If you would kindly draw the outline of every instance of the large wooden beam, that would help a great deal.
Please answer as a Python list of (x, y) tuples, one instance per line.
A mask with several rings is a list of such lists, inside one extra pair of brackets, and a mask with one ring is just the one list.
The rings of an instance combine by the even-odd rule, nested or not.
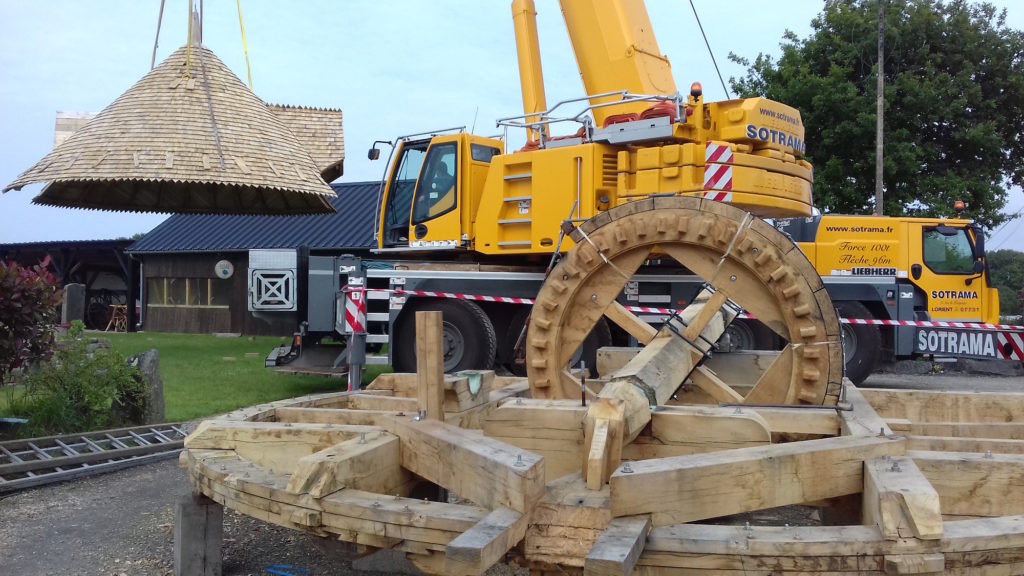
[(914, 422), (1024, 422), (1024, 393), (990, 393), (911, 390), (865, 389), (861, 392), (883, 417), (908, 419)]
[(289, 473), (295, 469), (300, 459), (364, 433), (374, 434), (385, 431), (384, 427), (320, 424), (302, 424), (213, 420), (209, 420), (201, 423), (185, 440), (184, 444), (186, 449), (204, 449), (233, 450), (240, 456), (264, 468), (279, 472)]
[(901, 438), (873, 437), (838, 437), (762, 447), (744, 448), (713, 453), (628, 463), (619, 468), (611, 477), (611, 513), (616, 517), (651, 513), (654, 526), (687, 522), (858, 493), (863, 489), (863, 462), (884, 456), (896, 456), (905, 453), (905, 441)]
[(601, 534), (585, 558), (584, 569), (584, 576), (626, 576), (632, 573), (638, 559), (643, 550), (647, 536), (651, 529), (651, 519), (647, 516), (615, 518)]
[(905, 456), (866, 461), (862, 505), (864, 523), (877, 525), (885, 539), (915, 538), (933, 540), (941, 538), (943, 534), (943, 525), (939, 496), (912, 459)]
[(395, 433), (401, 438), (401, 454), (403, 467), (486, 508), (493, 509), (504, 506), (520, 512), (528, 512), (544, 493), (544, 459), (535, 454), (473, 432), (428, 419), (417, 421), (407, 417), (395, 417)]
[(659, 407), (652, 413), (651, 436), (662, 443), (693, 447), (695, 452), (704, 452), (770, 444), (771, 434), (767, 422), (754, 411), (744, 409), (688, 406), (674, 406), (670, 407)]
[(309, 493), (313, 498), (319, 498), (343, 488), (352, 488), (393, 495), (395, 490), (411, 481), (410, 475), (401, 468), (400, 443), (397, 436), (384, 432), (364, 434), (300, 459), (286, 489), (293, 494)]
[(441, 311), (417, 311), (416, 316), (416, 340), (418, 397), (419, 409), (430, 420), (444, 420), (444, 361), (442, 315)]
[(970, 452), (983, 453), (987, 452), (1007, 454), (1024, 454), (1024, 440), (1013, 440), (980, 438), (937, 437), (929, 436), (912, 436), (907, 436), (908, 450), (946, 452)]
[(942, 513), (947, 515), (989, 517), (1024, 514), (1024, 457), (1016, 454), (990, 454), (912, 451), (908, 453), (937, 492), (941, 501)]
[(523, 539), (528, 525), (528, 517), (522, 513), (503, 507), (494, 510), (473, 527), (457, 537), (448, 544), (445, 551), (446, 560), (445, 569), (448, 574), (465, 574), (476, 575), (481, 574), (504, 557), (504, 555)]

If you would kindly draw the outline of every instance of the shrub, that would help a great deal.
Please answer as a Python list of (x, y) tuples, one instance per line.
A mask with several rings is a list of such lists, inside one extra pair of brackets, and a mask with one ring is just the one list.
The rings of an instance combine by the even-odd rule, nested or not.
[(68, 336), (60, 341), (57, 351), (51, 359), (27, 371), (23, 380), (24, 386), (21, 395), (9, 395), (9, 410), (13, 415), (28, 419), (29, 423), (18, 431), (21, 436), (35, 436), (101, 429), (111, 426), (114, 407), (136, 402), (145, 395), (144, 385), (138, 369), (128, 365), (124, 357), (109, 347), (105, 341), (89, 341), (81, 337), (83, 325), (77, 321), (69, 331)]
[(0, 262), (0, 385), (6, 381), (12, 370), (24, 365), (45, 360), (50, 356), (54, 341), (55, 325), (61, 294), (53, 276), (45, 269), (49, 262), (48, 256), (42, 263), (31, 267), (23, 267), (13, 262)]

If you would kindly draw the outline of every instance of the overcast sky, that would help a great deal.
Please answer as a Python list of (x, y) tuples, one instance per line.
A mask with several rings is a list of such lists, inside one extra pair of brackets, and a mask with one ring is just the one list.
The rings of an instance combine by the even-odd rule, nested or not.
[[(343, 109), (346, 151), (344, 182), (378, 180), (385, 161), (369, 162), (364, 152), (374, 140), (452, 126), (474, 127), (477, 134), (496, 134), (495, 119), (522, 113), (509, 0), (297, 1), (245, 0), (242, 7), (255, 93), (267, 102)], [(99, 112), (149, 71), (160, 0), (0, 0), (0, 186), (8, 184), (51, 150), (56, 112)], [(729, 51), (752, 58), (759, 52), (775, 53), (786, 28), (805, 38), (810, 31), (810, 21), (821, 9), (821, 1), (698, 0), (694, 1), (725, 78), (742, 75), (743, 69), (727, 61)], [(125, 237), (150, 230), (167, 216), (62, 209), (30, 205), (42, 185), (34, 185), (0, 196), (0, 243)], [(687, 0), (647, 0), (647, 4), (661, 52), (670, 57), (678, 87), (684, 91), (694, 79), (702, 82), (707, 100), (726, 99)], [(548, 104), (584, 94), (556, 0), (536, 0)], [(244, 81), (247, 72), (234, 1), (207, 0), (204, 42)], [(186, 42), (187, 4), (184, 0), (167, 1), (157, 56), (158, 63)], [(989, 248), (1024, 248), (1024, 224), (1018, 219), (1001, 228), (989, 242)], [(1024, 3), (1003, 0), (1011, 27), (1024, 29)], [(1024, 207), (1024, 193), (1014, 188), (1007, 211), (1014, 214)]]

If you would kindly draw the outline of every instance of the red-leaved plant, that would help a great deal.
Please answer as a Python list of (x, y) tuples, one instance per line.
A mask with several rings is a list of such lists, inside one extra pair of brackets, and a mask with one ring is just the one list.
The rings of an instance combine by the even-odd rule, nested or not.
[(62, 294), (53, 275), (47, 270), (50, 260), (48, 256), (37, 265), (29, 267), (21, 266), (14, 262), (0, 262), (0, 384), (5, 382), (13, 370), (25, 364), (47, 360), (53, 352), (57, 315), (61, 301)]

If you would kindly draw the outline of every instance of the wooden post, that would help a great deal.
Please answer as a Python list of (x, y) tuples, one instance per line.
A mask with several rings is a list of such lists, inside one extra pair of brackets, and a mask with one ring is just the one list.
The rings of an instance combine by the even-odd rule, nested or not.
[(174, 532), (174, 576), (220, 576), (222, 572), (222, 557), (221, 552), (223, 528), (223, 507), (205, 496), (199, 495), (188, 495), (176, 505)]
[(417, 382), (419, 409), (427, 419), (444, 420), (444, 361), (443, 354), (442, 313), (438, 311), (421, 311), (416, 313), (416, 334)]

